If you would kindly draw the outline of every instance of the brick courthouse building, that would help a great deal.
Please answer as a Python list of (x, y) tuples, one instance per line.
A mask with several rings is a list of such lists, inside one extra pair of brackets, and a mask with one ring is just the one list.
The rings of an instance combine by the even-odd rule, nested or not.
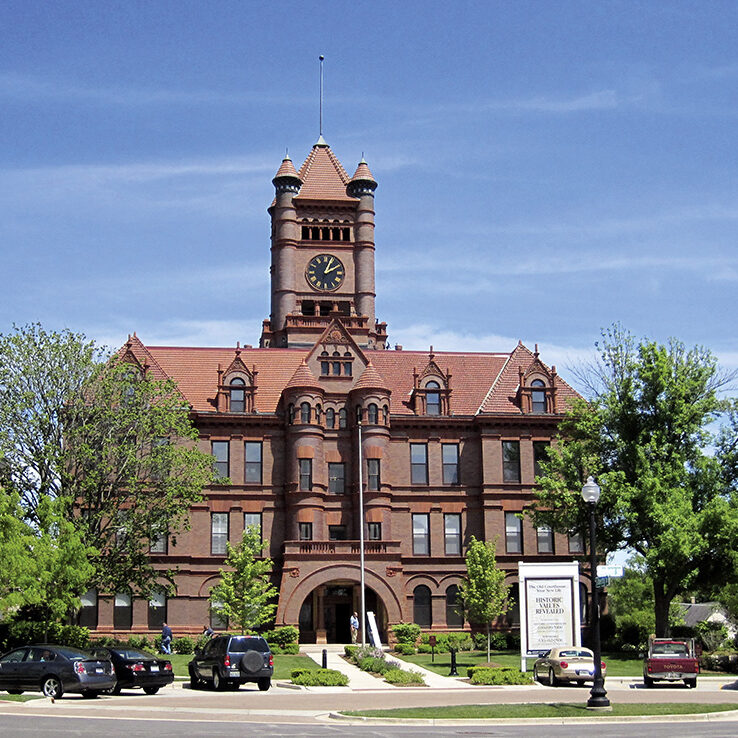
[(191, 409), (202, 447), (215, 455), (217, 473), (225, 480), (206, 489), (203, 502), (191, 507), (191, 530), (179, 536), (176, 547), (159, 540), (151, 550), (155, 562), (163, 568), (179, 569), (177, 597), (146, 602), (125, 595), (85, 598), (84, 618), (100, 632), (156, 630), (165, 616), (177, 634), (198, 632), (209, 617), (208, 596), (224, 560), (226, 540), (237, 544), (246, 525), (257, 525), (268, 543), (280, 592), (276, 623), (299, 625), (302, 642), (347, 642), (350, 613), (359, 609), (359, 418), (362, 424), (367, 609), (375, 611), (383, 637), (394, 622), (415, 622), (427, 629), (446, 630), (464, 627), (454, 603), (465, 570), (464, 555), (470, 537), (497, 541), (498, 562), (516, 582), (517, 562), (569, 560), (581, 551), (581, 540), (532, 528), (528, 519), (517, 517), (532, 500), (535, 473), (573, 390), (533, 351), (520, 344), (503, 353), (420, 352), (388, 347), (386, 325), (375, 317), (374, 177), (363, 160), (351, 178), (321, 136), (298, 172), (286, 157), (273, 180), (276, 193), (271, 208), (271, 316), (264, 323), (259, 347), (205, 348), (146, 347), (134, 334), (123, 349), (124, 357), (157, 376), (174, 378)]

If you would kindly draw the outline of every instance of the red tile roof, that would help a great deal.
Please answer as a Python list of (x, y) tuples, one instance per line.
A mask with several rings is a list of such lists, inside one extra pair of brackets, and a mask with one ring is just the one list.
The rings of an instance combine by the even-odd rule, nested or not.
[(298, 174), (292, 162), (291, 158), (287, 155), (283, 160), (274, 178), (275, 180), (281, 177), (291, 177), (298, 179)]
[(349, 177), (338, 159), (328, 145), (318, 143), (314, 146), (300, 169), (299, 174), (304, 183), (295, 199), (300, 200), (337, 200), (356, 203), (356, 199), (346, 194), (346, 186), (349, 181)]
[[(434, 352), (434, 360), (443, 371), (451, 374), (451, 410), (454, 415), (473, 415), (481, 413), (504, 413), (521, 414), (519, 407), (513, 403), (517, 390), (519, 365), (525, 370), (535, 359), (533, 353), (521, 344), (510, 353), (482, 353)], [(223, 370), (230, 365), (235, 355), (235, 348), (163, 347), (146, 347), (134, 336), (130, 348), (142, 363), (148, 363), (157, 378), (170, 377), (176, 381), (183, 395), (196, 411), (214, 412), (213, 400), (217, 391), (219, 365)], [(256, 410), (261, 413), (275, 413), (284, 388), (298, 382), (300, 386), (321, 387), (321, 381), (315, 377), (304, 361), (312, 349), (242, 348), (239, 353), (245, 365), (257, 371)], [(422, 372), (430, 360), (427, 352), (383, 350), (365, 352), (371, 362), (352, 386), (388, 389), (391, 393), (391, 413), (411, 416), (413, 412), (408, 404), (413, 390), (413, 371)], [(568, 401), (579, 395), (557, 375), (556, 379), (558, 411), (563, 412)]]
[(371, 172), (366, 162), (363, 158), (357, 167), (356, 171), (350, 181), (368, 181), (376, 183), (376, 181)]

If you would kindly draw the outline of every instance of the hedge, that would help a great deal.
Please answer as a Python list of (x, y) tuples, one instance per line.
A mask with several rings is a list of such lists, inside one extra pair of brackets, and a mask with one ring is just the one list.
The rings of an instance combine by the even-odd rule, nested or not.
[(398, 643), (395, 647), (395, 652), (401, 655), (414, 655), (416, 652), (416, 648), (412, 644), (406, 643)]
[(0, 651), (4, 652), (13, 648), (34, 643), (49, 643), (85, 649), (90, 647), (89, 630), (85, 627), (73, 625), (61, 625), (57, 623), (48, 624), (48, 632), (45, 624), (34, 621), (12, 621), (0, 624)]
[(393, 626), (392, 630), (398, 643), (402, 643), (415, 645), (421, 633), (421, 629), (419, 625), (412, 623), (400, 623)]
[(270, 644), (270, 649), (274, 655), (283, 654), (295, 655), (299, 653), (300, 647), (298, 643), (288, 643), (283, 646), (275, 645)]
[(393, 667), (383, 658), (369, 656), (360, 660), (357, 666), (363, 671), (379, 674), (383, 674)]
[(313, 669), (309, 670), (301, 669), (293, 671), (292, 683), (304, 686), (347, 686), (348, 682), (348, 677), (336, 670), (328, 669)]
[(506, 667), (475, 667), (471, 676), (471, 683), (477, 685), (521, 685), (530, 684), (532, 680), (530, 676), (521, 672), (517, 669)]
[(392, 668), (384, 673), (384, 679), (389, 683), (395, 685), (411, 685), (426, 686), (423, 677), (420, 673), (413, 671), (407, 671), (397, 668)]
[[(299, 632), (298, 627), (292, 626), (284, 626), (263, 633), (263, 637), (266, 639), (270, 646), (276, 646), (283, 648), (291, 644), (298, 644)], [(288, 653), (286, 650), (282, 652)]]

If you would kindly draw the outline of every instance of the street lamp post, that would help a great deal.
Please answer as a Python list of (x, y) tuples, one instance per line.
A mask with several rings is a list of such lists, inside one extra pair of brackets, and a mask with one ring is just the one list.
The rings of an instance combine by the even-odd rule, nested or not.
[(588, 709), (608, 709), (610, 705), (604, 685), (601, 666), (599, 600), (596, 579), (597, 562), (596, 557), (596, 530), (595, 507), (600, 495), (600, 488), (590, 475), (581, 491), (582, 497), (587, 505), (589, 514), (590, 542), (590, 561), (592, 588), (592, 608), (591, 627), (593, 644), (594, 664), (594, 680), (587, 705)]
[(361, 420), (358, 420), (358, 467), (359, 497), (360, 561), (360, 601), (361, 623), (361, 642), (362, 646), (366, 646), (366, 622), (365, 571), (364, 514), (363, 491), (363, 467), (362, 424)]

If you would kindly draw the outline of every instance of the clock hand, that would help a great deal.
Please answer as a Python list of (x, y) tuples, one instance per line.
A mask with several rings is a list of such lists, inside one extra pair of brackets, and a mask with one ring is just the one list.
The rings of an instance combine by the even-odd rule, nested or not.
[(341, 264), (337, 263), (335, 265), (329, 268), (327, 268), (324, 270), (324, 274), (326, 274), (339, 268)]

